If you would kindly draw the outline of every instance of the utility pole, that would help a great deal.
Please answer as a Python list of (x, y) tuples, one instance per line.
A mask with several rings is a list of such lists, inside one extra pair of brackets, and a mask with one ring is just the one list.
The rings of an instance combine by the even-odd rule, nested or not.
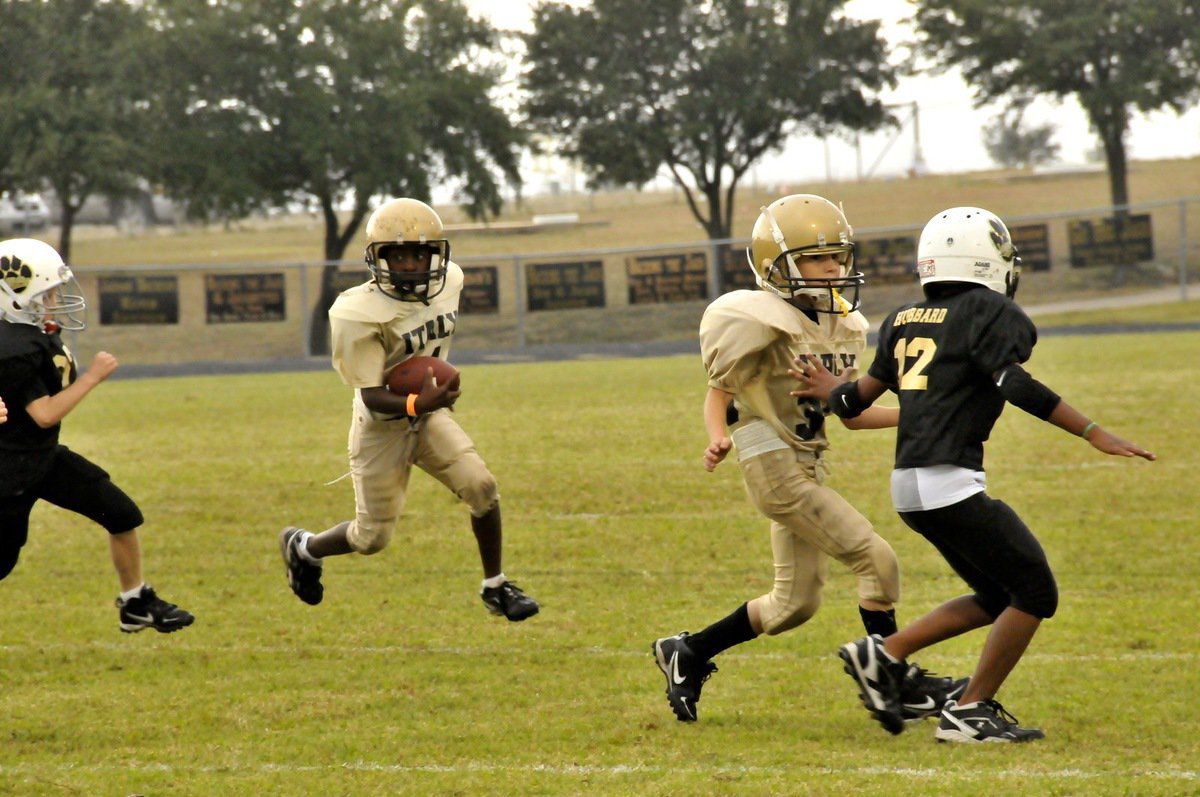
[(919, 109), (918, 102), (914, 100), (912, 104), (913, 146), (913, 156), (912, 165), (910, 169), (910, 176), (914, 177), (922, 175), (927, 172), (927, 167), (922, 154), (920, 141), (919, 122)]

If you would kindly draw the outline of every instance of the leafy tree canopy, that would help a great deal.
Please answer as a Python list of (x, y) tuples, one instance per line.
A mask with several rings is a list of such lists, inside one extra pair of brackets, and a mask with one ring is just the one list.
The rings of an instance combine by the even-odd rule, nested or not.
[(86, 200), (96, 192), (117, 198), (134, 190), (139, 172), (146, 108), (142, 99), (134, 45), (145, 23), (136, 8), (127, 4), (88, 0), (56, 0), (48, 3), (14, 0), (0, 4), (0, 51), (5, 53), (5, 66), (0, 72), (0, 172), (7, 186), (37, 190), (48, 184), (54, 191), (63, 212), (58, 249), (69, 260), (74, 216)]
[(918, 0), (916, 19), (924, 53), (940, 65), (959, 65), (981, 104), (1013, 95), (1041, 94), (1077, 98), (1102, 142), (1108, 164), (1113, 205), (1128, 204), (1126, 138), (1132, 113), (1168, 108), (1178, 112), (1200, 97), (1200, 7), (1192, 0), (1029, 0)]
[[(156, 26), (162, 30), (155, 57), (163, 69), (159, 140), (165, 144), (158, 161), (163, 181), (186, 199), (196, 214), (237, 216), (256, 206), (312, 196), (325, 214), (325, 259), (338, 260), (365, 217), (372, 197), (402, 195), (428, 199), (437, 182), (457, 179), (470, 214), (480, 216), (500, 210), (502, 178), (518, 183), (517, 154), (524, 136), (492, 100), (501, 74), (492, 53), (495, 31), (468, 15), (460, 0), (264, 0), (260, 2), (160, 0), (155, 4)], [(347, 202), (353, 209), (343, 227), (336, 210)]]
[[(855, 21), (842, 15), (842, 0), (596, 0), (585, 8), (548, 0), (534, 8), (534, 31), (526, 37), (527, 65), (522, 81), (528, 97), (523, 108), (532, 126), (570, 157), (579, 159), (595, 184), (645, 184), (665, 165), (684, 191), (692, 211), (713, 239), (730, 238), (734, 189), (740, 179), (765, 154), (780, 148), (791, 133), (802, 129), (820, 133), (877, 128), (889, 120), (876, 92), (896, 82), (877, 23)], [(700, 209), (694, 189), (706, 199), (707, 210)]]

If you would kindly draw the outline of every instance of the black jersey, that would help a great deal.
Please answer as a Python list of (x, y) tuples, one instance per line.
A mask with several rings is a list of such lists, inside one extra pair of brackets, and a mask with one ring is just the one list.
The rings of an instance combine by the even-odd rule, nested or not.
[(895, 468), (953, 465), (973, 470), (983, 470), (983, 447), (1006, 402), (992, 379), (992, 373), (1004, 366), (1027, 361), (1036, 342), (1036, 328), (1026, 314), (1010, 299), (981, 285), (901, 308), (887, 317), (880, 328), (877, 351), (869, 373), (899, 395), (900, 408)]
[(55, 395), (76, 379), (75, 361), (58, 333), (46, 334), (40, 327), (0, 320), (0, 396), (8, 409), (8, 421), (0, 425), (0, 457), (12, 462), (14, 452), (36, 453), (53, 451), (58, 439), (60, 424), (44, 430), (24, 410), (29, 403), (44, 396)]

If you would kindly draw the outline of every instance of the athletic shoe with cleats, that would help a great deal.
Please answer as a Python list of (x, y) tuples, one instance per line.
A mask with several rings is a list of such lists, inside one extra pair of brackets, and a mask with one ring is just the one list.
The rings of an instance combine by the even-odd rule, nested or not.
[(693, 722), (697, 720), (697, 708), (703, 684), (718, 669), (711, 660), (701, 662), (687, 644), (688, 632), (684, 631), (674, 636), (658, 639), (651, 645), (657, 665), (666, 678), (668, 701), (677, 719), (684, 722)]
[(969, 678), (954, 679), (935, 675), (914, 664), (909, 664), (900, 687), (901, 716), (905, 722), (913, 722), (933, 716), (938, 716), (947, 702), (958, 699), (966, 689)]
[(317, 605), (323, 600), (323, 587), (321, 583), (322, 566), (313, 564), (301, 556), (297, 546), (304, 536), (311, 533), (296, 527), (286, 527), (281, 531), (279, 539), (282, 558), (285, 564), (289, 587), (301, 600), (310, 605)]
[(888, 659), (883, 649), (882, 639), (875, 634), (844, 645), (838, 651), (838, 656), (842, 659), (845, 672), (855, 680), (863, 704), (888, 732), (899, 735), (904, 729), (900, 691), (908, 666), (902, 662), (894, 663)]
[(492, 614), (504, 616), (510, 621), (517, 622), (522, 621), (537, 614), (540, 609), (539, 604), (525, 593), (511, 581), (506, 581), (498, 587), (485, 587), (481, 592), (481, 599)]
[(127, 600), (118, 597), (115, 604), (119, 611), (120, 631), (127, 633), (135, 633), (148, 628), (152, 628), (161, 633), (170, 633), (190, 625), (194, 622), (194, 615), (158, 597), (152, 587), (148, 584), (143, 586), (139, 594)]
[(952, 701), (944, 707), (935, 737), (940, 742), (985, 743), (990, 742), (1009, 743), (1024, 742), (1045, 738), (1042, 729), (1019, 727), (1017, 719), (1004, 709), (1000, 703), (994, 700), (985, 700), (961, 706)]

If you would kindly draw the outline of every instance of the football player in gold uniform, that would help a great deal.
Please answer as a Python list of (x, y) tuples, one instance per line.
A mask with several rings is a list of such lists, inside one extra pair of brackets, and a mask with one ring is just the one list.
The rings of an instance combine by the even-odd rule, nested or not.
[(448, 384), (438, 386), (429, 374), (419, 394), (396, 396), (385, 387), (385, 375), (397, 364), (419, 354), (447, 359), (456, 324), (463, 281), (462, 269), (450, 260), (450, 246), (438, 214), (425, 203), (405, 197), (386, 202), (368, 219), (366, 261), (372, 279), (339, 295), (330, 310), (333, 367), (354, 392), (349, 442), (350, 469), (356, 500), (356, 516), (316, 535), (298, 527), (286, 527), (279, 536), (291, 590), (306, 603), (316, 606), (324, 596), (321, 578), (324, 557), (354, 553), (371, 555), (388, 545), (403, 509), (411, 469), (414, 464), (442, 483), (467, 505), (483, 568), (481, 598), (490, 611), (516, 622), (538, 613), (539, 605), (506, 577), (502, 570), (501, 519), (497, 483), (470, 439), (449, 413), (459, 393)]
[[(653, 646), (657, 664), (666, 677), (668, 701), (679, 721), (694, 721), (702, 684), (715, 669), (712, 656), (762, 634), (775, 635), (803, 624), (817, 612), (831, 557), (857, 574), (859, 611), (868, 633), (886, 636), (897, 629), (893, 604), (900, 597), (899, 570), (893, 548), (873, 530), (871, 523), (825, 482), (826, 404), (791, 396), (796, 380), (788, 373), (799, 353), (817, 357), (833, 372), (855, 374), (866, 346), (868, 322), (857, 310), (862, 274), (854, 270), (853, 232), (841, 209), (820, 196), (800, 194), (782, 197), (763, 209), (754, 226), (748, 256), (759, 290), (737, 290), (721, 296), (706, 309), (698, 332), (709, 384), (703, 412), (710, 443), (704, 454), (705, 469), (712, 471), (735, 448), (751, 503), (769, 519), (775, 578), (773, 590), (738, 607), (732, 614), (695, 634), (684, 632), (657, 640)], [(914, 666), (906, 682), (905, 702), (912, 720), (935, 714), (966, 683), (933, 676)], [(874, 408), (848, 424), (849, 428), (883, 428), (897, 425), (896, 409)]]

